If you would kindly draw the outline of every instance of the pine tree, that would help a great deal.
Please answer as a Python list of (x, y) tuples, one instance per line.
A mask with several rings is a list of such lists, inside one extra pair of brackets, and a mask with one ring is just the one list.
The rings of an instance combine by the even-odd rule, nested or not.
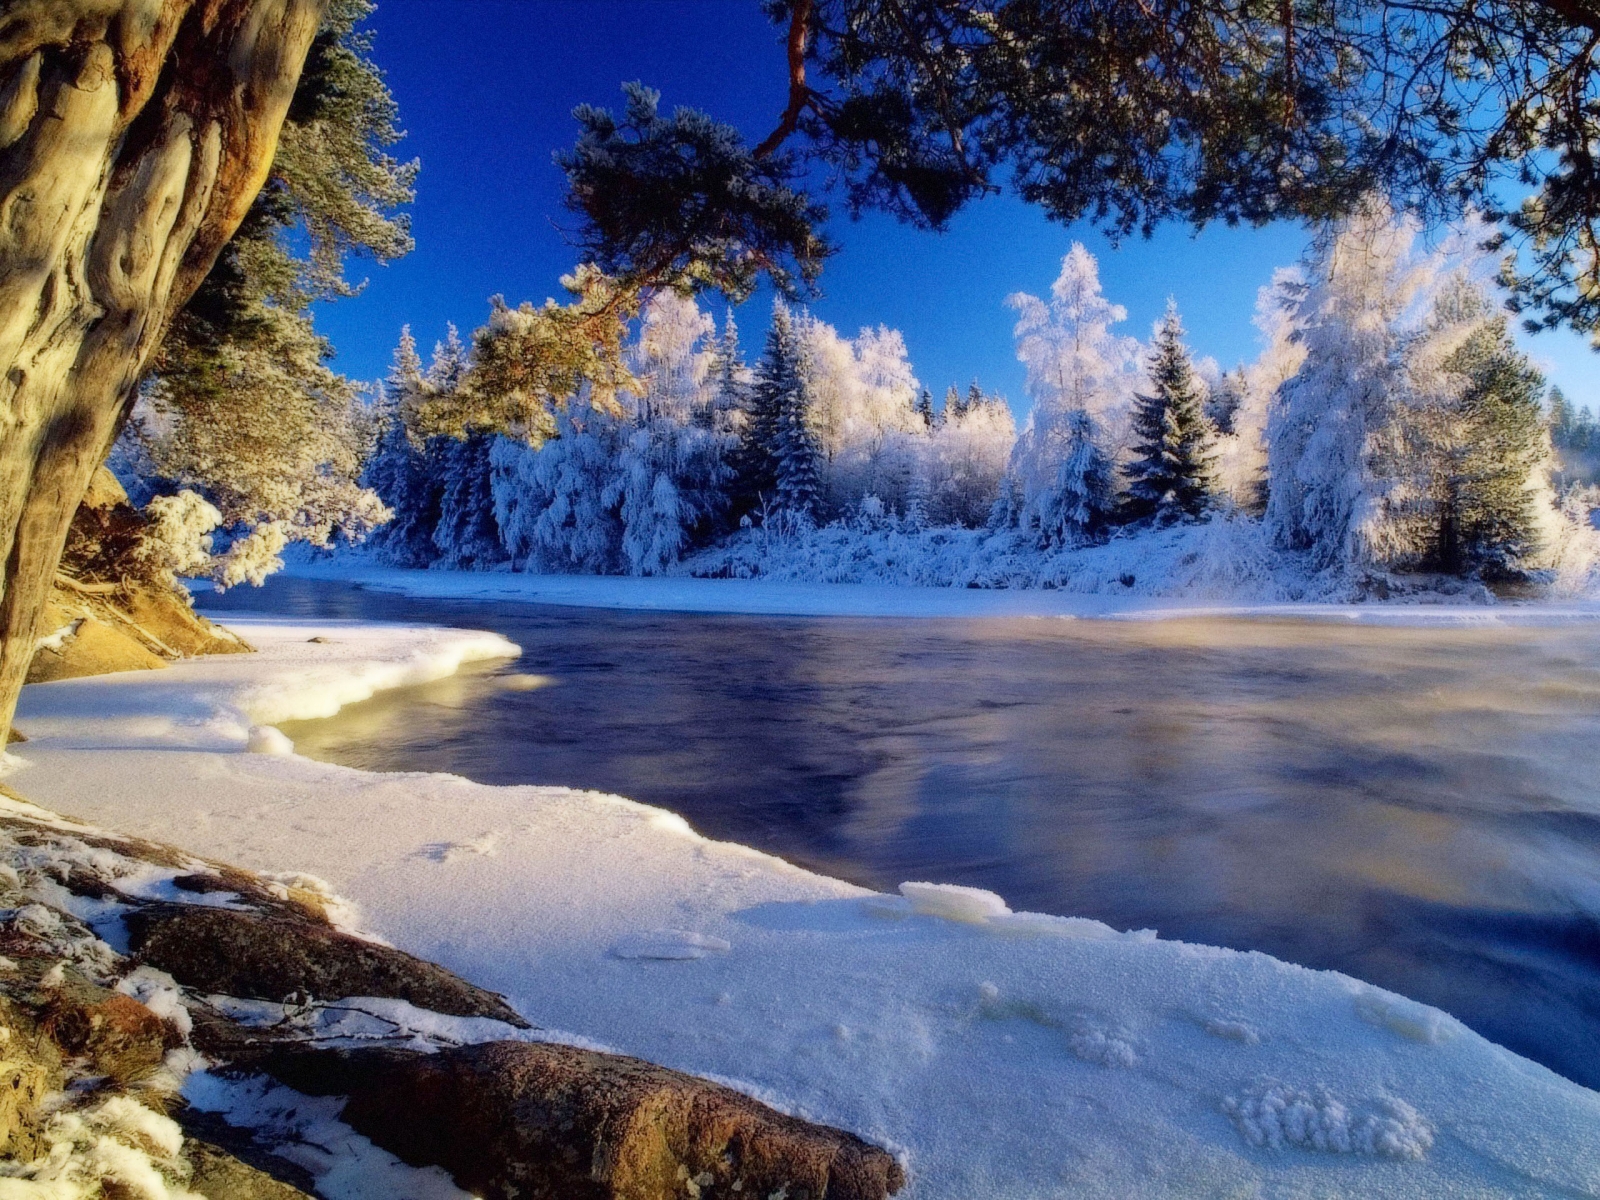
[(924, 388), (920, 392), (916, 405), (916, 412), (921, 419), (925, 428), (931, 428), (934, 422), (933, 398), (930, 389)]
[(749, 395), (749, 418), (740, 432), (740, 442), (733, 457), (734, 479), (731, 489), (731, 515), (734, 520), (760, 511), (765, 501), (775, 503), (781, 454), (780, 441), (787, 412), (804, 396), (794, 316), (781, 299), (774, 304), (772, 323)]
[(1157, 329), (1149, 367), (1150, 393), (1137, 395), (1133, 418), (1135, 458), (1125, 468), (1127, 483), (1124, 513), (1129, 520), (1151, 519), (1163, 524), (1202, 516), (1211, 501), (1211, 430), (1203, 411), (1204, 395), (1183, 340), (1184, 330), (1175, 304), (1171, 300)]
[(1111, 521), (1116, 510), (1113, 463), (1098, 444), (1093, 418), (1083, 409), (1065, 415), (1063, 422), (1065, 438), (1054, 487), (1030, 507), (1026, 516), (1044, 547), (1062, 547), (1080, 544), (1098, 537)]
[(794, 385), (781, 394), (774, 444), (774, 495), (777, 509), (798, 521), (814, 522), (818, 516), (821, 488), (818, 470), (818, 452), (815, 439), (807, 423), (807, 409), (805, 389), (797, 373)]
[[(431, 539), (436, 552), (435, 565), (451, 568), (480, 568), (505, 561), (495, 516), (491, 477), (490, 451), (496, 435), (474, 431), (461, 440), (444, 437), (430, 438), (426, 453), (427, 465), (439, 489), (438, 516)], [(446, 339), (437, 344), (424, 380), (432, 397), (447, 397), (462, 385), (469, 368), (468, 352), (454, 323), (448, 325)]]
[(738, 436), (748, 421), (751, 398), (751, 374), (744, 360), (736, 321), (731, 308), (725, 315), (722, 331), (712, 344), (710, 362), (707, 373), (707, 383), (711, 391), (711, 402), (708, 409), (712, 426), (722, 433)]
[(441, 482), (430, 469), (429, 457), (414, 443), (407, 421), (426, 384), (422, 364), (409, 326), (405, 326), (394, 354), (393, 362), (384, 383), (381, 416), (381, 430), (376, 450), (365, 466), (361, 483), (376, 492), (393, 513), (393, 519), (372, 533), (370, 547), (380, 559), (404, 567), (423, 567), (435, 558), (434, 534), (440, 514)]
[(1205, 416), (1218, 435), (1230, 437), (1237, 435), (1236, 419), (1244, 403), (1247, 391), (1247, 383), (1244, 369), (1242, 365), (1224, 375), (1215, 388), (1210, 390), (1204, 406)]
[(1441, 505), (1438, 558), (1441, 569), (1477, 573), (1491, 578), (1512, 576), (1540, 549), (1535, 488), (1537, 474), (1547, 465), (1549, 449), (1539, 401), (1545, 385), (1542, 375), (1515, 346), (1502, 316), (1485, 322), (1453, 357), (1449, 367), (1464, 374), (1469, 382), (1456, 407), (1463, 427), (1446, 502)]
[(965, 414), (965, 405), (961, 395), (956, 385), (952, 383), (948, 387), (944, 397), (941, 413), (942, 419), (946, 422), (959, 419)]
[(969, 385), (965, 400), (961, 407), (963, 413), (970, 412), (984, 403), (986, 398), (979, 385), (978, 381), (974, 378)]

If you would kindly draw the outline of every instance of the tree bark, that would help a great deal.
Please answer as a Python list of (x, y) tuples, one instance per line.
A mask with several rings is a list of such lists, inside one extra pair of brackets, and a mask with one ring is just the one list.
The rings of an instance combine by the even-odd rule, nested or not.
[(0, 0), (0, 746), (40, 633), (37, 626), (73, 516), (173, 315), (200, 284), (253, 202), (271, 166), (282, 122), (328, 0)]

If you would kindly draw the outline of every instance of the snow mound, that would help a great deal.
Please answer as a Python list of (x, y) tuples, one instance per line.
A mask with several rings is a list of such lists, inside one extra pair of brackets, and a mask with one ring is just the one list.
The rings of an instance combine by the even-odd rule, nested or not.
[(1371, 988), (1358, 991), (1354, 1001), (1355, 1010), (1363, 1020), (1415, 1042), (1437, 1045), (1455, 1036), (1464, 1029), (1461, 1023), (1440, 1010), (1379, 989)]
[(1359, 1154), (1403, 1160), (1421, 1160), (1433, 1145), (1434, 1131), (1431, 1125), (1405, 1101), (1384, 1095), (1353, 1109), (1324, 1087), (1311, 1093), (1276, 1082), (1264, 1082), (1223, 1101), (1223, 1111), (1232, 1118), (1241, 1135), (1253, 1146), (1275, 1149), (1294, 1147), (1331, 1153)]
[(994, 918), (1008, 916), (1012, 912), (1002, 898), (993, 892), (972, 887), (921, 882), (902, 882), (898, 890), (916, 913), (959, 922), (981, 924)]

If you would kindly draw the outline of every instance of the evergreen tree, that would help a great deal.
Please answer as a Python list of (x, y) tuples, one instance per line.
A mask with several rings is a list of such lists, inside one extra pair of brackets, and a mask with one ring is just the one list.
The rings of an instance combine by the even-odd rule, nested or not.
[(1204, 407), (1205, 417), (1219, 436), (1231, 437), (1237, 434), (1236, 420), (1246, 396), (1247, 383), (1243, 366), (1239, 366), (1222, 376), (1216, 387), (1210, 389)]
[[(480, 568), (506, 560), (496, 521), (492, 488), (490, 454), (496, 434), (470, 431), (464, 439), (437, 437), (429, 440), (424, 458), (439, 490), (438, 516), (431, 539), (436, 552), (435, 565), (452, 568)], [(454, 324), (449, 324), (446, 339), (436, 345), (425, 379), (431, 398), (449, 398), (464, 382), (469, 368), (468, 353)]]
[(1151, 387), (1149, 393), (1137, 396), (1133, 416), (1134, 458), (1126, 467), (1127, 486), (1123, 512), (1130, 520), (1151, 519), (1163, 523), (1197, 518), (1207, 509), (1211, 498), (1211, 430), (1203, 411), (1203, 387), (1195, 377), (1177, 307), (1171, 300), (1157, 329), (1149, 368)]
[(970, 384), (962, 408), (964, 412), (969, 412), (983, 404), (986, 398), (979, 385), (977, 379), (973, 379)]
[(1462, 428), (1449, 474), (1449, 487), (1439, 510), (1438, 561), (1443, 570), (1471, 572), (1493, 578), (1514, 575), (1540, 548), (1536, 485), (1550, 453), (1541, 415), (1542, 375), (1514, 345), (1503, 316), (1485, 322), (1456, 353), (1448, 366), (1466, 376), (1467, 386), (1456, 407)]
[(1106, 529), (1116, 510), (1114, 465), (1099, 445), (1093, 419), (1084, 409), (1065, 414), (1063, 422), (1065, 437), (1054, 487), (1029, 506), (1025, 519), (1045, 547), (1067, 547), (1095, 539)]
[(942, 419), (947, 422), (958, 419), (964, 415), (965, 405), (961, 395), (956, 385), (952, 383), (948, 387), (943, 400)]
[(719, 432), (738, 437), (748, 421), (751, 398), (751, 373), (743, 358), (738, 329), (733, 313), (730, 308), (725, 316), (722, 331), (712, 344), (710, 363), (707, 372), (707, 382), (711, 392), (711, 402), (708, 409), (712, 426)]
[(916, 405), (916, 411), (926, 428), (931, 428), (934, 423), (933, 399), (930, 389), (924, 388), (920, 392)]
[(807, 423), (806, 390), (797, 372), (795, 384), (781, 393), (773, 448), (774, 496), (778, 510), (797, 520), (814, 523), (818, 515), (821, 489), (818, 467), (819, 456), (815, 438)]
[(749, 395), (749, 414), (733, 457), (734, 480), (731, 489), (731, 514), (735, 520), (760, 511), (764, 502), (776, 502), (781, 434), (786, 414), (792, 407), (803, 406), (803, 386), (794, 317), (787, 305), (780, 300), (774, 303), (773, 316), (762, 357), (756, 367)]
[(368, 461), (360, 482), (375, 492), (394, 516), (371, 535), (370, 544), (377, 557), (398, 566), (423, 567), (435, 558), (434, 533), (438, 522), (442, 487), (423, 450), (414, 443), (408, 424), (409, 416), (425, 386), (423, 369), (409, 325), (405, 327), (394, 353), (393, 362), (384, 383), (381, 405), (381, 430), (376, 450)]

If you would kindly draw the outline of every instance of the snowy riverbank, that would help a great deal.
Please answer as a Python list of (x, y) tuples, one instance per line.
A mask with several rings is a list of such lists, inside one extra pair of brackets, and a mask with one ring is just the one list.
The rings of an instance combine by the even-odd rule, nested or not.
[(542, 575), (512, 572), (418, 570), (373, 566), (351, 556), (291, 564), (286, 573), (297, 577), (335, 581), (420, 598), (522, 603), (615, 609), (765, 615), (924, 618), (1010, 617), (1101, 619), (1166, 619), (1227, 616), (1318, 620), (1393, 625), (1466, 625), (1537, 624), (1600, 620), (1600, 599), (1485, 604), (1452, 602), (1444, 598), (1384, 603), (1238, 603), (1185, 599), (1074, 593), (1050, 589), (984, 589), (857, 583), (782, 582), (765, 579), (709, 579), (669, 576)]
[[(905, 1155), (913, 1197), (1288, 1195), (1600, 1195), (1600, 1097), (1479, 1038), (1445, 1015), (1340, 976), (1078, 921), (1010, 914), (988, 894), (934, 889), (890, 899), (811, 874), (742, 847), (703, 840), (674, 815), (614, 797), (555, 788), (479, 786), (451, 776), (370, 774), (297, 758), (272, 722), (329, 714), (380, 689), (442, 676), (463, 662), (512, 654), (511, 644), (490, 634), (330, 622), (232, 621), (260, 654), (187, 662), (168, 670), (29, 687), (17, 721), (30, 738), (9, 783), (57, 810), (267, 871), (311, 871), (357, 903), (365, 926), (506, 996), (531, 1021), (609, 1047), (731, 1082), (787, 1109), (856, 1131)], [(715, 582), (562, 578), (594, 596), (622, 586), (716, 588)], [(468, 575), (463, 584), (536, 588), (514, 598), (556, 603), (535, 576)], [(984, 600), (1084, 598), (990, 593)], [(447, 573), (399, 573), (447, 585)]]

